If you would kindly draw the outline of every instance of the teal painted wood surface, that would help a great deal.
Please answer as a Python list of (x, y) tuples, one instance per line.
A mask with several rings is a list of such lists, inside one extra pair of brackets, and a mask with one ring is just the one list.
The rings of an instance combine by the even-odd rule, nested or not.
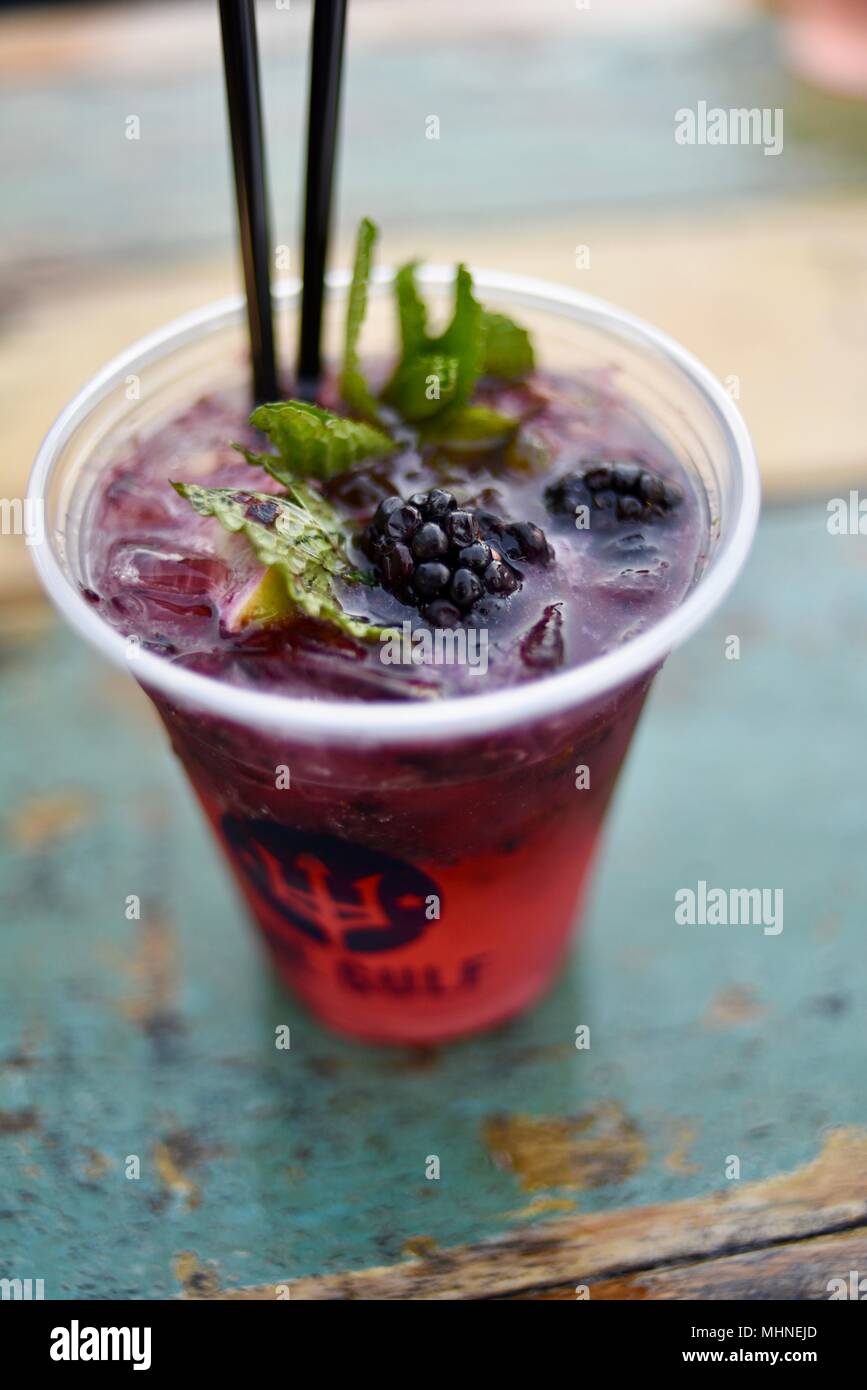
[[(828, 536), (823, 502), (765, 519), (748, 573), (719, 617), (670, 662), (657, 683), (618, 793), (583, 939), (554, 991), (531, 1014), (489, 1035), (429, 1054), (360, 1047), (328, 1035), (274, 983), (144, 697), (65, 632), (4, 651), (0, 682), (2, 789), (0, 856), (0, 1277), (44, 1278), (46, 1297), (173, 1297), (192, 1269), (222, 1289), (401, 1260), (406, 1242), (427, 1238), (444, 1247), (519, 1228), (551, 1199), (601, 1211), (709, 1193), (723, 1187), (726, 1156), (739, 1155), (744, 1179), (763, 1178), (814, 1158), (829, 1127), (867, 1124), (865, 1097), (864, 819), (867, 598), (864, 539)], [(769, 937), (758, 927), (675, 926), (674, 893), (702, 878), (714, 886), (783, 888), (784, 932)], [(499, 1166), (494, 1153), (514, 1116), (560, 1119), (579, 1114), (599, 1141), (598, 1159), (572, 1175), (544, 1141), (533, 1173)], [(142, 921), (125, 919), (126, 895), (141, 895)], [(591, 1050), (575, 1051), (575, 1027), (590, 1024)], [(275, 1050), (275, 1027), (290, 1024), (291, 1051)], [(726, 635), (741, 637), (740, 660), (724, 659)], [(441, 1158), (440, 1181), (424, 1178), (430, 1154)], [(140, 1156), (140, 1179), (124, 1176), (127, 1155)]]

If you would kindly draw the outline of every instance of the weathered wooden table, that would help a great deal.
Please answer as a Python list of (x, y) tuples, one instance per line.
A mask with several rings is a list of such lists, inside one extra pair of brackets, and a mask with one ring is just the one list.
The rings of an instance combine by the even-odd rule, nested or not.
[[(474, 1041), (423, 1053), (358, 1047), (327, 1034), (273, 982), (143, 695), (59, 630), (3, 651), (0, 989), (0, 1275), (44, 1279), (46, 1297), (261, 1297), (289, 1283), (292, 1297), (571, 1297), (585, 1283), (596, 1298), (826, 1298), (828, 1280), (867, 1267), (867, 1105), (865, 1099), (864, 819), (867, 596), (864, 540), (829, 536), (823, 501), (767, 516), (746, 577), (718, 619), (669, 663), (657, 685), (620, 787), (584, 937), (554, 992), (526, 1018)], [(784, 889), (784, 928), (676, 926), (674, 893), (697, 882)], [(274, 1049), (277, 1024), (291, 1025), (291, 1051)], [(725, 660), (724, 638), (740, 635), (741, 659)], [(142, 920), (126, 920), (127, 895), (141, 896)], [(591, 1049), (575, 1050), (575, 1027), (590, 1025)], [(428, 1156), (440, 1157), (440, 1179), (425, 1178)]]

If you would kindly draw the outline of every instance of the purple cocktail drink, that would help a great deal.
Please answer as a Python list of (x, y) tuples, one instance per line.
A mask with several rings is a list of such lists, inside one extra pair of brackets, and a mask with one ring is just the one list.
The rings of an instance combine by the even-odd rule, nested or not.
[(364, 401), (346, 375), (323, 384), (318, 412), (301, 403), (253, 415), (273, 450), (249, 424), (241, 387), (221, 383), (118, 437), (109, 430), (76, 515), (76, 620), (122, 646), (158, 709), (282, 974), (324, 1020), (345, 1032), (385, 1042), (431, 1042), (487, 1027), (528, 1005), (550, 981), (580, 906), (605, 811), (653, 673), (672, 643), (659, 635), (691, 610), (719, 537), (715, 512), (747, 511), (728, 575), (717, 573), (716, 589), (726, 588), (750, 538), (755, 506), (732, 495), (722, 429), (710, 464), (679, 434), (682, 420), (712, 436), (712, 426), (684, 396), (654, 416), (652, 395), (636, 401), (619, 363), (597, 349), (565, 373), (535, 367), (511, 321), (490, 315), (487, 361), (452, 411), (421, 403), (454, 381), (455, 337), (426, 338), (421, 366), (383, 362), (364, 436), (356, 432)]

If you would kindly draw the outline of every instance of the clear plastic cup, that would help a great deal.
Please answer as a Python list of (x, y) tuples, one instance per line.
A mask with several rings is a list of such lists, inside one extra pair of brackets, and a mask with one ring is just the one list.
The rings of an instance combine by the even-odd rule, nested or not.
[[(628, 643), (577, 667), (520, 686), (424, 704), (301, 699), (224, 684), (142, 649), (104, 622), (81, 593), (91, 585), (85, 521), (93, 490), (132, 432), (143, 436), (197, 396), (245, 380), (243, 305), (235, 298), (191, 314), (136, 344), (97, 375), (60, 414), (39, 450), (30, 481), (30, 498), (44, 500), (46, 540), (34, 550), (39, 575), (56, 607), (102, 654), (131, 671), (154, 702), (282, 976), (326, 1023), (345, 1033), (381, 1042), (430, 1043), (487, 1028), (527, 1007), (550, 984), (580, 910), (607, 804), (653, 675), (665, 658), (714, 611), (737, 577), (752, 541), (759, 509), (759, 479), (751, 442), (739, 412), (716, 379), (683, 348), (647, 324), (589, 296), (521, 277), (475, 272), (477, 291), (487, 306), (516, 314), (534, 335), (540, 366), (568, 373), (602, 365), (616, 368), (618, 388), (701, 485), (707, 497), (710, 532), (703, 570), (680, 607)], [(391, 272), (375, 276), (365, 333), (366, 350), (392, 341)], [(430, 266), (419, 276), (435, 310), (444, 314), (454, 272)], [(329, 276), (325, 342), (335, 341), (349, 277)], [(289, 282), (275, 296), (287, 337), (293, 341), (300, 286)], [(576, 786), (580, 766), (590, 768), (590, 787)], [(277, 788), (277, 768), (289, 770)]]

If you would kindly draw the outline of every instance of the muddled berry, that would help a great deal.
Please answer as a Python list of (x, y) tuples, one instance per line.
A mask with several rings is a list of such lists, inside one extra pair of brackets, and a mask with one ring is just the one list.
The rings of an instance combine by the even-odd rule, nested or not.
[(469, 624), (493, 611), (482, 602), (485, 598), (504, 599), (521, 588), (525, 573), (514, 562), (546, 562), (553, 554), (542, 530), (529, 522), (507, 522), (491, 512), (458, 507), (454, 496), (441, 488), (413, 494), (407, 502), (398, 497), (384, 499), (360, 539), (361, 548), (373, 564), (383, 585), (405, 602), (416, 605), (431, 624), (453, 627), (459, 621)]
[(545, 504), (548, 512), (554, 515), (574, 515), (580, 505), (586, 504), (589, 500), (589, 489), (583, 474), (568, 473), (546, 487), (544, 493)]
[(589, 470), (585, 475), (585, 480), (588, 487), (591, 491), (597, 491), (609, 488), (611, 485), (612, 471), (610, 466), (606, 464), (602, 464)]
[(482, 595), (483, 587), (479, 578), (472, 570), (465, 568), (458, 568), (452, 578), (449, 590), (450, 597), (459, 608), (463, 610), (470, 608)]
[(614, 466), (611, 476), (611, 484), (616, 492), (623, 494), (631, 493), (638, 483), (641, 476), (641, 469), (636, 463), (619, 463)]
[(415, 570), (412, 581), (415, 594), (420, 600), (425, 601), (431, 599), (442, 591), (448, 585), (451, 578), (451, 572), (446, 565), (438, 561), (432, 561), (418, 565)]
[(604, 550), (614, 555), (617, 560), (624, 558), (632, 560), (637, 557), (642, 559), (657, 554), (657, 546), (648, 540), (641, 531), (626, 534), (606, 543)]
[(659, 505), (665, 500), (665, 482), (656, 475), (645, 471), (641, 474), (638, 484), (639, 494), (643, 501), (652, 505)]
[(436, 559), (446, 554), (449, 548), (449, 540), (444, 530), (435, 522), (424, 522), (414, 534), (412, 542), (412, 552), (417, 561), (424, 561)]
[(618, 498), (616, 508), (617, 514), (620, 519), (637, 519), (643, 515), (644, 509), (644, 505), (641, 499), (628, 494)]
[(518, 558), (531, 561), (548, 560), (551, 555), (551, 551), (542, 529), (530, 522), (512, 522), (505, 529), (505, 533), (517, 543), (518, 549)]
[(551, 671), (562, 665), (564, 657), (564, 646), (562, 630), (562, 615), (559, 603), (545, 607), (542, 618), (528, 631), (521, 644), (521, 654), (524, 664), (534, 670)]
[(604, 511), (611, 511), (615, 509), (617, 504), (617, 495), (611, 488), (595, 492), (593, 498), (593, 505), (594, 509)]
[(488, 513), (484, 522), (477, 514), (485, 539), (492, 545), (493, 559), (505, 559), (512, 564), (524, 562), (547, 564), (553, 557), (553, 552), (540, 528), (529, 522), (506, 522)]
[(546, 508), (552, 515), (577, 516), (580, 508), (586, 508), (590, 526), (609, 530), (614, 521), (651, 522), (677, 507), (682, 500), (681, 488), (629, 459), (618, 461), (590, 461), (584, 471), (565, 474), (545, 489)]
[(497, 559), (505, 557), (507, 561), (514, 562), (522, 559), (520, 544), (516, 538), (512, 536), (505, 529), (496, 535), (497, 548)]

